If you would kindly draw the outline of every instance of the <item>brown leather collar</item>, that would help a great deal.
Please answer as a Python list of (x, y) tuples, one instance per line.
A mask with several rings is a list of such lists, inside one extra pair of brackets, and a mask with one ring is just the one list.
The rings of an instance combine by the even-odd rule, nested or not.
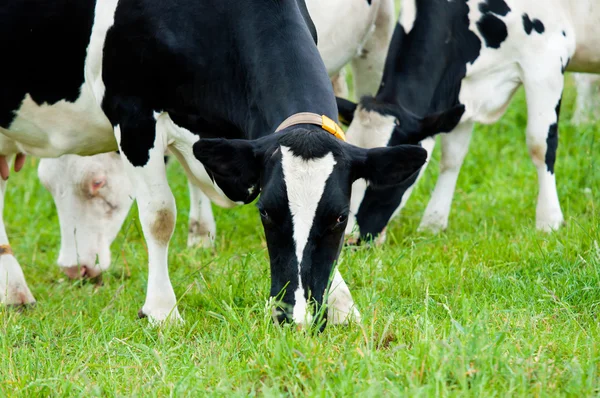
[(301, 112), (293, 115), (284, 120), (274, 132), (278, 132), (289, 127), (300, 124), (311, 124), (319, 126), (333, 135), (337, 138), (343, 141), (346, 141), (345, 134), (344, 132), (335, 121), (326, 116), (308, 112)]

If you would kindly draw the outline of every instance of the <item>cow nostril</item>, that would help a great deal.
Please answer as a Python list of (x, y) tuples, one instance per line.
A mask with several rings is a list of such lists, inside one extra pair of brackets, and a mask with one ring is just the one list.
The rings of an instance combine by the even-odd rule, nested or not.
[(89, 183), (88, 189), (91, 196), (95, 196), (98, 194), (99, 190), (103, 188), (106, 184), (107, 180), (106, 176), (101, 175), (97, 175), (93, 177), (92, 177)]
[(74, 280), (79, 280), (79, 279), (87, 281), (95, 285), (103, 285), (102, 275), (102, 271), (92, 267), (76, 265), (78, 266), (66, 267), (62, 267), (63, 273), (68, 276), (69, 279)]

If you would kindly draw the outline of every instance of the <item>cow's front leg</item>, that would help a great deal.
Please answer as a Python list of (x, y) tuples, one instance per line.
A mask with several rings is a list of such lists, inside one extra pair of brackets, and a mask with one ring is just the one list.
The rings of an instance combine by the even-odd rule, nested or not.
[(436, 233), (447, 229), (451, 206), (460, 170), (468, 150), (473, 128), (473, 123), (469, 122), (460, 123), (450, 134), (443, 134), (440, 136), (442, 148), (440, 166), (440, 173), (433, 192), (426, 209), (419, 228), (420, 231), (428, 231)]
[(537, 170), (539, 187), (536, 215), (536, 223), (537, 229), (548, 232), (559, 228), (563, 222), (563, 218), (556, 187), (556, 179), (554, 174), (556, 155), (558, 144), (558, 126), (561, 100), (564, 83), (564, 78), (560, 72), (561, 68), (558, 59), (552, 63), (527, 65), (523, 70), (531, 72), (525, 75), (524, 82), (528, 111), (527, 134), (527, 144), (531, 158)]
[(212, 209), (212, 205), (210, 199), (204, 194), (200, 188), (193, 184), (188, 179), (188, 186), (190, 194), (189, 232), (187, 244), (189, 248), (198, 246), (204, 248), (213, 248), (216, 234), (216, 225)]
[(35, 303), (35, 300), (27, 284), (22, 270), (20, 265), (16, 259), (9, 243), (3, 220), (4, 198), (6, 190), (7, 182), (0, 178), (0, 303), (19, 306)]
[(361, 318), (360, 314), (357, 308), (347, 285), (343, 279), (337, 268), (336, 267), (329, 291), (327, 308), (328, 308), (327, 320), (331, 324), (346, 324), (352, 321), (356, 322), (360, 322)]
[(158, 126), (150, 113), (150, 117), (129, 121), (129, 119), (115, 127), (115, 136), (119, 145), (122, 159), (127, 173), (133, 186), (138, 207), (140, 220), (147, 245), (149, 266), (146, 300), (138, 315), (142, 317), (148, 317), (153, 324), (165, 320), (176, 321), (181, 320), (176, 304), (176, 297), (169, 277), (168, 266), (168, 248), (170, 239), (174, 230), (176, 218), (176, 207), (174, 198), (167, 181), (164, 157), (167, 145), (167, 132)]

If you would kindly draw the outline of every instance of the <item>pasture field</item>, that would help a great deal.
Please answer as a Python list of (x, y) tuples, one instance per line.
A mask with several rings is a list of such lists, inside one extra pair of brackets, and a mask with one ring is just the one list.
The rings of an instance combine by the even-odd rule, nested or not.
[(0, 396), (282, 396), (587, 396), (600, 394), (600, 123), (576, 130), (570, 123), (575, 93), (570, 83), (563, 99), (557, 165), (558, 190), (566, 220), (564, 228), (550, 235), (535, 231), (536, 175), (525, 144), (526, 115), (524, 93), (520, 90), (504, 118), (493, 127), (477, 126), (457, 187), (448, 231), (437, 236), (416, 231), (438, 174), (439, 148), (403, 212), (388, 228), (388, 242), (380, 248), (344, 248), (340, 267), (364, 319), (360, 325), (331, 326), (319, 335), (273, 325), (265, 306), (270, 286), (267, 250), (257, 210), (252, 204), (231, 210), (216, 209), (218, 235), (215, 251), (186, 248), (189, 199), (183, 169), (173, 161), (168, 168), (169, 180), (178, 204), (178, 222), (170, 248), (170, 273), (185, 324), (180, 328), (153, 327), (136, 316), (144, 301), (147, 276), (147, 254), (135, 205), (112, 247), (113, 264), (101, 287), (68, 280), (56, 265), (60, 236), (57, 216), (51, 197), (36, 177), (37, 160), (29, 159), (23, 171), (11, 176), (4, 214), (11, 243), (38, 304), (24, 313), (0, 307)]
[(51, 197), (36, 179), (36, 160), (30, 159), (22, 173), (11, 177), (5, 217), (11, 242), (38, 303), (36, 307), (22, 313), (0, 308), (0, 396), (118, 396), (255, 395), (330, 396), (435, 395), (500, 396), (597, 395), (600, 391), (600, 347), (598, 317), (600, 310), (600, 169), (600, 124), (577, 130), (569, 124), (575, 93), (569, 86), (563, 104), (557, 172), (566, 227), (550, 236), (535, 230), (536, 173), (527, 153), (523, 129), (526, 122), (524, 96), (521, 90), (504, 118), (493, 127), (478, 126), (458, 184), (449, 230), (438, 236), (415, 232), (436, 178), (440, 148), (401, 216), (392, 223), (385, 246), (378, 248), (343, 249), (341, 270), (362, 313), (364, 322), (346, 327), (329, 327), (319, 336), (273, 325), (265, 309), (270, 284), (267, 252), (257, 210), (251, 205), (231, 210), (217, 210), (218, 236), (215, 252), (186, 248), (188, 196), (183, 170), (173, 161), (168, 174), (179, 206), (178, 223), (170, 251), (171, 276), (186, 323), (182, 328), (151, 327), (136, 315), (144, 300), (147, 272), (147, 254), (134, 207), (113, 246), (113, 264), (100, 288), (67, 280), (55, 265), (59, 244), (58, 221)]

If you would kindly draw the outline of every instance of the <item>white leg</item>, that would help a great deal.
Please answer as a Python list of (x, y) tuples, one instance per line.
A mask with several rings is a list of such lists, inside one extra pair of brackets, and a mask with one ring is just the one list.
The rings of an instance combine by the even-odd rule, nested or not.
[(357, 57), (353, 59), (351, 64), (355, 83), (354, 90), (356, 100), (365, 95), (374, 95), (379, 87), (382, 77), (388, 49), (392, 34), (395, 27), (396, 18), (395, 11), (394, 0), (381, 0), (375, 23), (375, 28), (371, 35), (364, 45), (361, 54)]
[(188, 247), (194, 247), (199, 246), (205, 248), (212, 248), (214, 245), (214, 241), (216, 234), (216, 225), (212, 210), (211, 200), (202, 192), (200, 188), (188, 181), (188, 185), (190, 196), (189, 230), (187, 243)]
[(334, 94), (338, 97), (345, 98), (349, 98), (349, 90), (346, 79), (346, 69), (342, 68), (340, 71), (331, 77), (332, 87), (333, 85)]
[(438, 232), (446, 229), (448, 225), (449, 214), (455, 189), (461, 166), (467, 153), (472, 133), (473, 123), (469, 122), (459, 124), (450, 134), (441, 134), (441, 149), (440, 174), (431, 198), (429, 202), (419, 228), (420, 231), (426, 230), (433, 232)]
[[(564, 78), (560, 72), (560, 65), (554, 65), (550, 63), (542, 67), (534, 68), (525, 68), (525, 70), (535, 70), (530, 74), (525, 76), (524, 84), (527, 100), (528, 112), (527, 135), (527, 144), (531, 158), (537, 170), (539, 187), (536, 214), (536, 225), (539, 230), (551, 231), (559, 228), (563, 221), (563, 216), (558, 198), (554, 168), (558, 143), (558, 125), (562, 92), (564, 84)], [(557, 67), (558, 73), (552, 70), (553, 66)]]
[(361, 318), (348, 287), (342, 277), (337, 268), (336, 268), (329, 292), (328, 301), (328, 322), (331, 324), (346, 324), (351, 321), (360, 322)]
[[(10, 247), (3, 220), (4, 200), (7, 182), (0, 178), (0, 302), (9, 305), (13, 305), (34, 304), (35, 300), (25, 280), (23, 272)], [(11, 162), (9, 159), (8, 163), (10, 166)]]
[[(164, 159), (167, 139), (165, 130), (159, 122), (155, 123), (153, 119), (149, 118), (127, 125), (115, 126), (115, 135), (121, 149), (121, 155), (125, 169), (133, 186), (139, 211), (139, 216), (148, 250), (149, 271), (146, 300), (139, 314), (140, 317), (147, 316), (152, 324), (165, 320), (176, 321), (181, 320), (176, 304), (176, 297), (169, 277), (168, 266), (168, 245), (175, 227), (176, 215), (176, 205), (166, 177), (166, 169)], [(127, 157), (127, 153), (132, 147), (131, 141), (125, 145), (126, 140), (135, 140), (136, 136), (152, 134), (151, 128), (156, 130), (155, 139), (146, 164), (142, 166), (134, 166)]]
[(595, 122), (600, 120), (600, 75), (578, 73), (572, 74), (576, 85), (577, 93), (576, 108), (572, 120), (574, 124), (578, 125)]

